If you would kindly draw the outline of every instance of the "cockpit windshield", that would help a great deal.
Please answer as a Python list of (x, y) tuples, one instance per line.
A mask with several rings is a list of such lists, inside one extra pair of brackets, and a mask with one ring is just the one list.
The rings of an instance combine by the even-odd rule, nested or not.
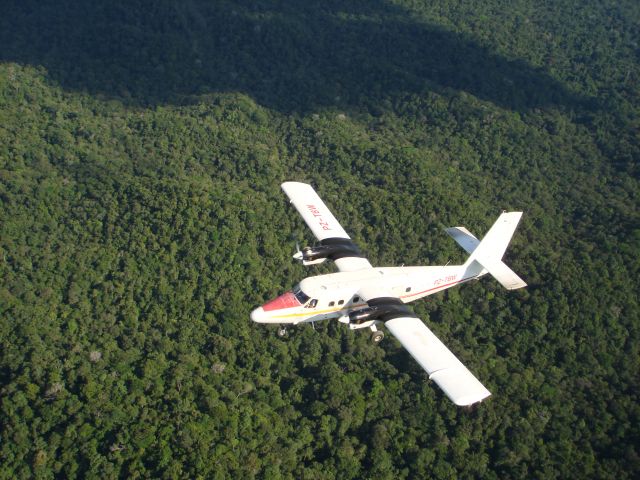
[(299, 286), (297, 286), (293, 289), (293, 293), (296, 298), (302, 305), (306, 304), (310, 297), (303, 292), (302, 291)]

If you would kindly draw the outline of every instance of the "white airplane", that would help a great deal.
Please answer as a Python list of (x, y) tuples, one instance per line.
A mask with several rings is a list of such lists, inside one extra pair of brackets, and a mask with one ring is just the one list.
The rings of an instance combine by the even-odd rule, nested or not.
[(523, 212), (502, 213), (483, 239), (479, 240), (463, 227), (454, 227), (446, 230), (470, 256), (464, 264), (448, 266), (373, 267), (350, 238), (312, 187), (306, 183), (284, 182), (282, 188), (321, 244), (299, 250), (293, 257), (306, 265), (319, 264), (331, 258), (340, 272), (307, 277), (291, 290), (251, 312), (251, 320), (260, 323), (280, 324), (279, 335), (286, 335), (285, 324), (299, 324), (331, 319), (337, 319), (352, 329), (370, 328), (373, 342), (380, 342), (385, 335), (378, 329), (383, 323), (453, 402), (462, 407), (484, 400), (490, 393), (477, 379), (405, 304), (490, 273), (500, 283), (509, 290), (525, 287), (526, 283), (501, 261)]

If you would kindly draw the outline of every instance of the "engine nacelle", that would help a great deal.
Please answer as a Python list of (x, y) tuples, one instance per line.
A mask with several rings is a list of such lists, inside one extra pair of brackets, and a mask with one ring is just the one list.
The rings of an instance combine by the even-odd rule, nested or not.
[(367, 302), (369, 306), (349, 313), (349, 319), (350, 323), (361, 324), (370, 320), (387, 321), (394, 318), (405, 317), (418, 317), (400, 300), (393, 297), (379, 297), (381, 298), (372, 299)]
[(293, 257), (302, 261), (304, 265), (311, 265), (321, 263), (328, 259), (334, 260), (346, 257), (364, 257), (357, 246), (349, 239), (341, 238), (328, 238), (321, 241), (321, 245), (310, 247), (306, 247)]
[(316, 246), (314, 247), (306, 247), (302, 249), (301, 254), (302, 254), (301, 258), (304, 264), (307, 265), (318, 263), (321, 263), (327, 259), (329, 254), (324, 246)]
[(368, 307), (349, 313), (349, 322), (352, 323), (359, 324), (371, 320), (376, 320), (380, 316), (380, 312), (376, 309), (371, 307)]
[(306, 260), (303, 256), (302, 261), (303, 265), (306, 266), (318, 264), (320, 264), (326, 261), (328, 259), (325, 257), (318, 258), (314, 260)]

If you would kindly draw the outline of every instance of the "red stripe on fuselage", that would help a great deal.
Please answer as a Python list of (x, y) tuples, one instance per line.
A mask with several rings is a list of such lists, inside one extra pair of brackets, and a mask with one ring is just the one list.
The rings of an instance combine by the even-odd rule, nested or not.
[(475, 277), (467, 277), (457, 281), (446, 284), (445, 284), (418, 292), (407, 295), (404, 295), (399, 298), (407, 298), (427, 293), (436, 290), (445, 288), (471, 279)]

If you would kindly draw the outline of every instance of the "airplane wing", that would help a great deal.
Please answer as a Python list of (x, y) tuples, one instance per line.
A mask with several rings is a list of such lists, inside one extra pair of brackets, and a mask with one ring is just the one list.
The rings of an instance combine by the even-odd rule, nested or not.
[[(343, 228), (316, 192), (311, 185), (298, 182), (284, 182), (281, 187), (318, 240), (324, 245), (329, 245), (337, 239), (347, 240), (357, 251), (357, 248)], [(367, 259), (356, 256), (343, 256), (334, 260), (340, 271), (354, 271), (372, 267)]]
[(428, 374), (430, 379), (434, 381), (455, 404), (461, 406), (467, 406), (480, 401), (491, 395), (491, 394), (477, 379), (451, 352), (420, 319), (413, 317), (398, 317), (385, 322), (386, 327), (399, 341)]

